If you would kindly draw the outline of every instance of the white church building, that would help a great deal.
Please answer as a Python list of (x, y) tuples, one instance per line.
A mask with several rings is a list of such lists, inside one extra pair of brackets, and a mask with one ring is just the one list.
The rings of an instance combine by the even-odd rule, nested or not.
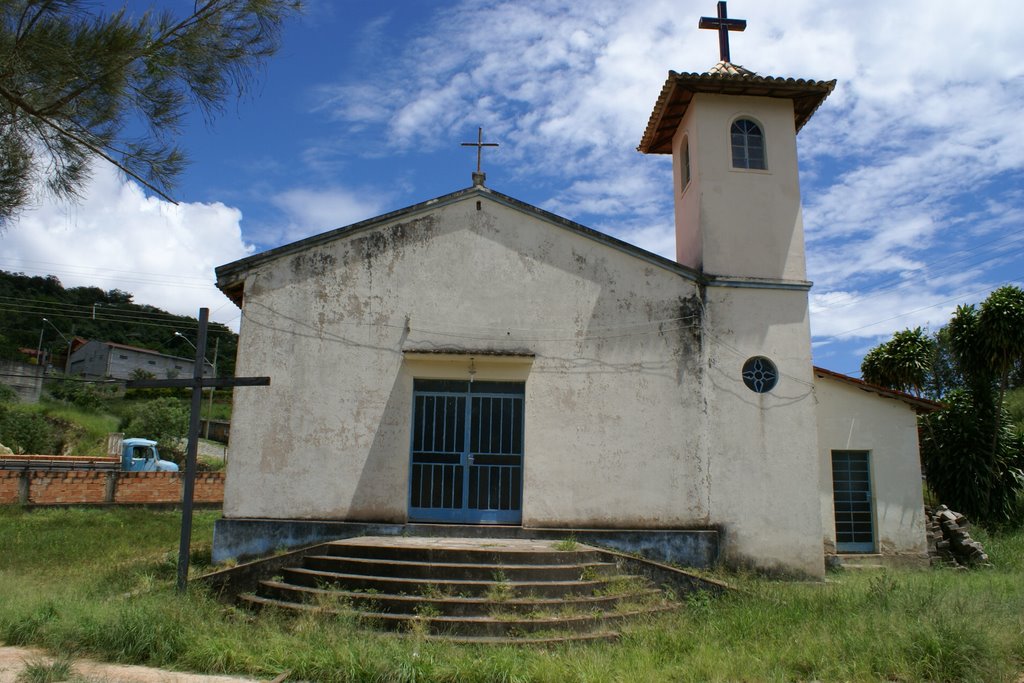
[(567, 534), (688, 564), (727, 563), (820, 578), (830, 555), (868, 554), (910, 563), (927, 561), (916, 414), (935, 404), (812, 366), (796, 135), (830, 93), (836, 82), (763, 77), (723, 60), (706, 73), (669, 73), (639, 145), (640, 153), (672, 155), (677, 257), (672, 261), (490, 189), (478, 172), (471, 187), (218, 267), (217, 284), (243, 311), (237, 363), (239, 375), (270, 375), (269, 388), (236, 388), (223, 514), (215, 530), (214, 559), (359, 533)]

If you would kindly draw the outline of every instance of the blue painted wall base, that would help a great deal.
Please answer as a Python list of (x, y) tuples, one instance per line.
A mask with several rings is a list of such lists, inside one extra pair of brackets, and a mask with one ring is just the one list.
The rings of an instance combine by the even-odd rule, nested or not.
[(577, 541), (637, 554), (648, 559), (696, 568), (709, 568), (717, 563), (719, 548), (719, 534), (713, 530), (659, 529), (622, 530), (618, 529), (541, 529), (516, 526), (437, 524), (401, 524), (303, 520), (235, 519), (221, 518), (215, 524), (212, 560), (217, 563), (231, 558), (244, 559), (268, 555), (278, 550), (295, 548), (326, 541), (362, 536), (380, 536), (397, 535), (466, 538), (511, 538), (563, 540), (571, 536)]

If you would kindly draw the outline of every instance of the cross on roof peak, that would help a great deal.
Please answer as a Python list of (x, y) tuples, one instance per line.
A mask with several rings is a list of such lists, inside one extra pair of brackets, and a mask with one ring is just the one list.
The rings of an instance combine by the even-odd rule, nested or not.
[(477, 163), (476, 170), (472, 175), (474, 185), (483, 185), (487, 176), (482, 172), (481, 164), (482, 160), (482, 147), (499, 147), (498, 143), (483, 142), (482, 127), (478, 127), (478, 138), (476, 142), (463, 142), (460, 146), (470, 146), (477, 147)]
[(717, 17), (701, 17), (697, 26), (701, 29), (710, 29), (717, 30), (719, 34), (720, 60), (731, 64), (728, 31), (744, 31), (746, 27), (746, 20), (727, 18), (726, 0), (720, 0), (717, 4)]

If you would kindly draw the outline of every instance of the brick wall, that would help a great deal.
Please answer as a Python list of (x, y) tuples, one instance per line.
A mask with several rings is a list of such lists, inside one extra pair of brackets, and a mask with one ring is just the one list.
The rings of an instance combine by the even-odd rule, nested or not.
[[(47, 505), (76, 504), (176, 504), (181, 502), (184, 477), (182, 473), (164, 472), (123, 472), (77, 471), (52, 472), (28, 469), (27, 471), (0, 471), (0, 504), (24, 504)], [(223, 502), (224, 473), (197, 473), (194, 501), (198, 503), (218, 503)], [(22, 494), (26, 489), (27, 482), (28, 501), (22, 499)]]
[(183, 474), (171, 472), (120, 472), (118, 477), (114, 492), (114, 502), (121, 503), (157, 503), (180, 502), (182, 496)]
[(222, 503), (224, 492), (224, 472), (198, 472), (195, 482), (194, 497), (194, 502), (211, 503)]
[(106, 488), (107, 472), (85, 471), (53, 472), (37, 471), (31, 473), (29, 485), (29, 501), (38, 504), (74, 504), (104, 501)]
[(19, 492), (21, 476), (21, 472), (11, 471), (0, 471), (0, 504), (11, 504), (19, 502)]

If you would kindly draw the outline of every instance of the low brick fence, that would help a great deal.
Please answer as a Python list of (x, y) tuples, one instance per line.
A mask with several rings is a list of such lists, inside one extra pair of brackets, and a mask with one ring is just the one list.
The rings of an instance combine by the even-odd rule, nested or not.
[[(20, 471), (0, 471), (0, 504), (45, 505), (134, 504), (176, 504), (181, 502), (185, 474), (178, 472), (129, 472), (24, 470)], [(224, 472), (198, 472), (195, 484), (194, 501), (199, 504), (219, 504), (223, 502)]]

